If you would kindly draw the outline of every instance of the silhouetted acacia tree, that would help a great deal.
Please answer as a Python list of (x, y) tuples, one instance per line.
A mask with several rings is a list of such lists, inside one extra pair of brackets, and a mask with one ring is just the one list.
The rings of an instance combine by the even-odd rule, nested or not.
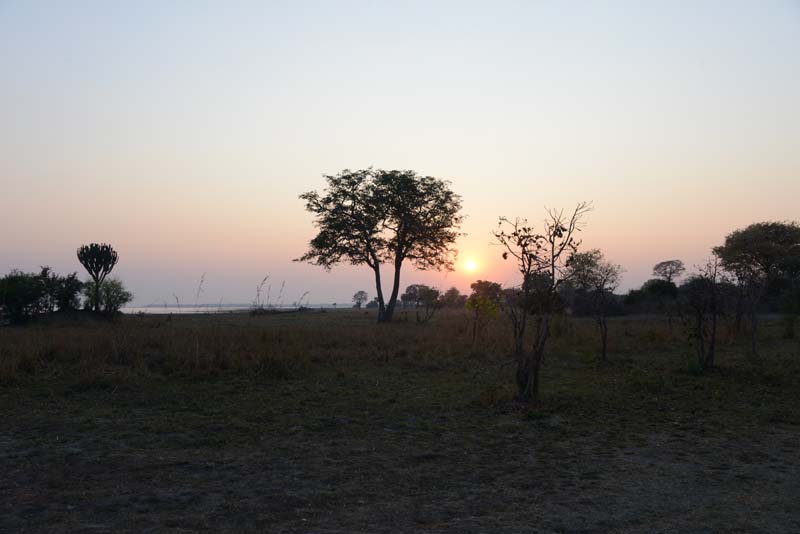
[(354, 307), (359, 309), (369, 300), (367, 292), (362, 290), (359, 290), (353, 295), (352, 300), (354, 303)]
[(757, 345), (758, 307), (769, 285), (782, 276), (791, 276), (800, 261), (800, 227), (794, 222), (763, 222), (753, 224), (743, 229), (736, 230), (727, 236), (723, 245), (714, 248), (714, 253), (719, 257), (721, 265), (725, 270), (733, 275), (742, 291), (743, 298), (747, 305), (750, 317), (751, 337), (751, 353), (757, 355)]
[[(319, 230), (317, 236), (311, 240), (308, 251), (298, 259), (329, 269), (334, 265), (344, 261), (357, 265), (365, 264), (371, 268), (374, 274), (379, 311), (378, 322), (392, 321), (399, 291), (401, 268), (404, 261), (409, 260), (417, 269), (452, 270), (456, 252), (453, 246), (459, 234), (458, 229), (463, 218), (459, 213), (461, 206), (460, 197), (451, 191), (448, 182), (433, 177), (417, 175), (414, 171), (390, 171), (367, 169), (358, 171), (345, 170), (336, 175), (325, 175), (328, 186), (322, 193), (311, 191), (300, 196), (306, 203), (306, 209), (315, 215), (315, 223)], [(388, 262), (393, 268), (392, 288), (388, 300), (384, 298), (381, 280), (381, 265)]]
[(574, 285), (586, 293), (589, 299), (594, 317), (599, 329), (601, 338), (601, 359), (607, 362), (607, 348), (608, 328), (607, 319), (608, 311), (614, 297), (614, 292), (621, 282), (623, 270), (621, 266), (607, 261), (600, 250), (594, 249), (586, 252), (576, 252), (568, 261), (568, 277)]
[[(543, 361), (546, 342), (549, 336), (550, 320), (558, 300), (557, 290), (570, 274), (566, 262), (578, 249), (580, 242), (576, 238), (576, 233), (580, 231), (582, 217), (592, 209), (588, 203), (580, 203), (570, 216), (565, 216), (563, 211), (549, 210), (542, 229), (539, 233), (523, 219), (510, 220), (502, 217), (494, 236), (505, 249), (502, 255), (504, 259), (513, 258), (522, 277), (521, 286), (507, 293), (506, 311), (511, 319), (517, 365), (516, 380), (519, 400), (523, 402), (535, 401), (538, 397), (540, 372)], [(534, 332), (531, 344), (526, 347), (526, 332), (529, 315), (535, 316)]]
[(94, 243), (81, 246), (77, 251), (77, 256), (79, 261), (87, 271), (93, 280), (93, 310), (96, 312), (100, 311), (99, 303), (101, 298), (99, 294), (103, 282), (107, 276), (118, 262), (118, 254), (109, 244), (101, 244)]
[(685, 267), (682, 261), (677, 259), (668, 260), (657, 263), (653, 268), (653, 276), (667, 282), (672, 283), (685, 272)]

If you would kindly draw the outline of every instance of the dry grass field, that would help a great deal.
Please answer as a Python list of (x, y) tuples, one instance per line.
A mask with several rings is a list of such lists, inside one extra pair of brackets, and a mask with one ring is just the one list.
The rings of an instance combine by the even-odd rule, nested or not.
[(610, 325), (610, 362), (597, 361), (597, 335), (590, 320), (558, 318), (543, 375), (543, 401), (533, 409), (514, 403), (508, 324), (498, 316), (472, 344), (470, 316), (461, 312), (442, 313), (423, 326), (410, 320), (377, 326), (369, 312), (341, 312), (265, 315), (126, 316), (114, 323), (60, 321), (21, 328), (0, 328), (0, 532), (198, 531), (337, 532), (799, 532), (800, 521), (800, 340), (790, 337), (779, 319), (765, 322), (760, 357), (748, 357), (746, 335), (739, 339), (724, 325), (717, 369), (697, 377), (687, 371), (688, 346), (683, 331), (660, 318), (615, 318)]

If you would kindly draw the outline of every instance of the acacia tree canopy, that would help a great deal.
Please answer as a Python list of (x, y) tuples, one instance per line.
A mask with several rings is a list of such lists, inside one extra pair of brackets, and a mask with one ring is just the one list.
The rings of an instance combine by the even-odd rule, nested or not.
[(766, 279), (792, 273), (800, 260), (800, 227), (794, 222), (762, 222), (753, 224), (743, 229), (738, 229), (727, 236), (723, 245), (714, 248), (714, 253), (718, 255), (722, 265), (727, 271), (735, 274)]
[(739, 285), (747, 295), (751, 326), (751, 352), (755, 355), (757, 351), (756, 346), (757, 316), (758, 306), (769, 284), (782, 277), (797, 278), (800, 274), (800, 226), (795, 222), (762, 222), (752, 224), (745, 228), (736, 230), (726, 237), (724, 244), (713, 249), (714, 254), (718, 256), (723, 269), (734, 275)]
[(678, 259), (671, 260), (668, 260), (657, 263), (653, 268), (653, 275), (667, 282), (673, 283), (675, 279), (681, 276), (685, 271), (684, 263)]
[[(300, 196), (306, 203), (306, 209), (314, 215), (318, 233), (310, 242), (308, 251), (298, 259), (329, 269), (341, 262), (369, 266), (374, 272), (379, 312), (379, 321), (391, 321), (399, 292), (401, 266), (407, 259), (417, 268), (423, 270), (452, 270), (457, 252), (454, 246), (463, 217), (459, 214), (461, 207), (461, 197), (451, 191), (449, 182), (428, 176), (421, 176), (410, 170), (377, 170), (369, 169), (355, 171), (345, 170), (335, 175), (325, 175), (328, 186), (323, 192), (311, 191)], [(389, 298), (385, 300), (381, 280), (381, 266), (385, 263), (392, 265), (394, 274)]]

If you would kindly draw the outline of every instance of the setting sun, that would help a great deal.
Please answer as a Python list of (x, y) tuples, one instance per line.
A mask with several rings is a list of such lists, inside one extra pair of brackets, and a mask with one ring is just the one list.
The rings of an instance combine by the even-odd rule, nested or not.
[(471, 259), (469, 259), (465, 261), (464, 266), (464, 270), (469, 273), (472, 273), (476, 271), (478, 267), (476, 262)]

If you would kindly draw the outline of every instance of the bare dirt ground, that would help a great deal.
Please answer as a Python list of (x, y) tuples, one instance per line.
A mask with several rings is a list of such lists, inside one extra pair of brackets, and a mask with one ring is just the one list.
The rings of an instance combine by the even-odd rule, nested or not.
[[(211, 373), (139, 374), (125, 379), (77, 381), (64, 374), (22, 376), (0, 387), (0, 529), (4, 532), (203, 531), (342, 532), (800, 532), (800, 408), (797, 342), (769, 341), (758, 363), (739, 356), (735, 343), (720, 354), (721, 369), (699, 377), (684, 372), (673, 349), (639, 353), (639, 342), (617, 347), (610, 364), (600, 364), (590, 355), (563, 350), (558, 344), (545, 372), (544, 403), (532, 410), (512, 401), (511, 370), (501, 358), (482, 353), (441, 357), (418, 350), (375, 351), (367, 344), (358, 357), (313, 358), (306, 367), (287, 372), (226, 370)], [(427, 338), (415, 338), (417, 350)], [(422, 336), (437, 336), (430, 327)]]

